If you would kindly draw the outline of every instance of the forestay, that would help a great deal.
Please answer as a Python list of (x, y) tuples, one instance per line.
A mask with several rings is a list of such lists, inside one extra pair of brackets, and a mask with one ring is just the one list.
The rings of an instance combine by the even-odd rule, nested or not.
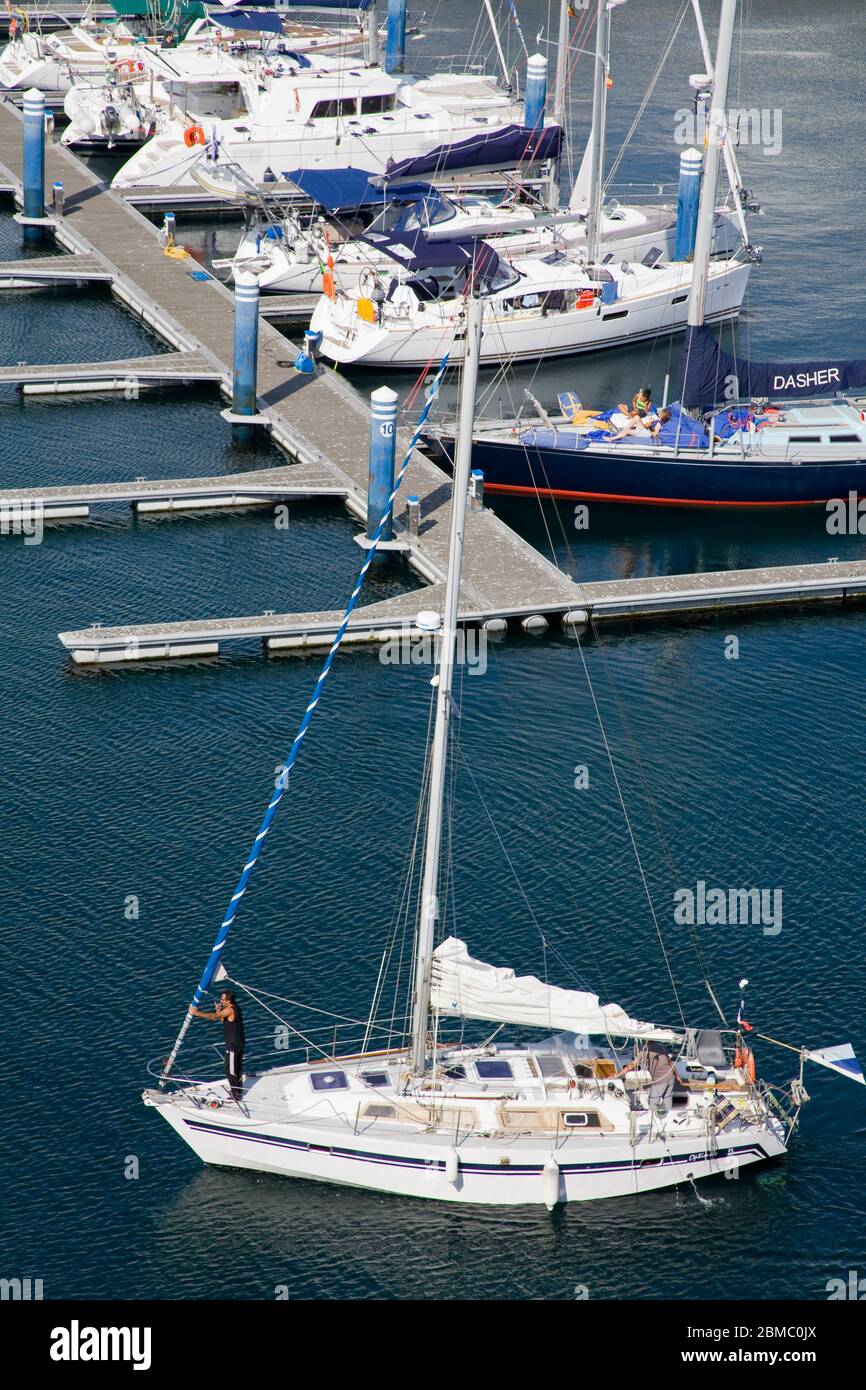
[(579, 1033), (675, 1042), (682, 1038), (677, 1032), (630, 1018), (618, 1004), (601, 1005), (595, 994), (548, 985), (533, 975), (517, 976), (511, 968), (494, 966), (472, 958), (465, 943), (450, 936), (434, 951), (431, 1000), (432, 1008), (442, 1014)]

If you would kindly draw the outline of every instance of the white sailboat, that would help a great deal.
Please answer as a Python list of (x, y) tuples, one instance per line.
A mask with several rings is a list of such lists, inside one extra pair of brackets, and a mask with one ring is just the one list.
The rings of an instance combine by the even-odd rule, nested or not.
[[(377, 189), (352, 175), (324, 177), (299, 171), (294, 180), (315, 204), (315, 218), (277, 202), (272, 208), (253, 185), (238, 189), (239, 196), (253, 197), (254, 208), (230, 266), (254, 270), (263, 292), (312, 294), (321, 290), (321, 268), (333, 257), (335, 285), (349, 293), (360, 290), (362, 277), (371, 289), (369, 271), (389, 279), (393, 268), (369, 241), (356, 240), (360, 230), (443, 235), (458, 239), (471, 236), (494, 237), (497, 249), (507, 257), (543, 257), (557, 250), (587, 255), (589, 198), (594, 197), (593, 170), (600, 170), (610, 62), (609, 8), (602, 0), (597, 17), (600, 39), (595, 56), (593, 124), (568, 205), (560, 208), (559, 160), (552, 160), (546, 185), (538, 190), (525, 188), (519, 180), (500, 202), (471, 191), (445, 195), (441, 188), (402, 188), (397, 184)], [(593, 215), (599, 225), (595, 255), (640, 263), (650, 253), (666, 262), (676, 254), (677, 202), (659, 200), (633, 204), (604, 199), (599, 176), (599, 193)], [(738, 168), (731, 164), (729, 197), (716, 213), (712, 253), (730, 257), (740, 241), (749, 244)], [(555, 83), (551, 103), (553, 125), (563, 125), (570, 44), (570, 0), (561, 0)], [(702, 50), (706, 60), (706, 40), (698, 0), (693, 0)]]
[(179, 0), (175, 5), (165, 4), (166, 23), (160, 23), (157, 5), (153, 14), (128, 15), (106, 23), (87, 16), (79, 23), (48, 34), (24, 26), (16, 18), (17, 30), (0, 52), (0, 91), (22, 93), (33, 86), (56, 100), (78, 82), (101, 82), (120, 69), (132, 74), (137, 70), (143, 51), (156, 49), (167, 42), (178, 52), (209, 42), (216, 27), (193, 0)]
[[(185, 90), (184, 106), (162, 120), (156, 134), (124, 164), (111, 185), (127, 192), (141, 186), (175, 188), (208, 185), (237, 169), (257, 186), (278, 183), (295, 169), (362, 170), (377, 176), (409, 166), (410, 173), (447, 169), (499, 169), (546, 158), (559, 150), (560, 128), (524, 129), (524, 103), (494, 78), (474, 73), (441, 72), (421, 77), (380, 67), (375, 12), (371, 10), (364, 57), (353, 62), (314, 54), (290, 53), (273, 59), (255, 57), (241, 77), (224, 84), (232, 98), (230, 113), (199, 117), (195, 86), (202, 78), (189, 63), (174, 63), (161, 79)], [(165, 63), (155, 56), (149, 64), (159, 74)]]
[[(467, 303), (459, 440), (452, 494), (448, 572), (441, 614), (419, 614), (419, 629), (439, 632), (418, 909), (411, 991), (411, 1029), (403, 1042), (376, 1051), (371, 1017), (363, 1044), (341, 1050), (314, 1047), (304, 1060), (246, 1076), (241, 1097), (233, 1098), (227, 1083), (172, 1076), (189, 1024), (213, 984), (227, 977), (224, 947), (279, 804), (388, 515), (386, 510), (268, 807), (175, 1045), (143, 1097), (205, 1163), (344, 1184), (396, 1195), (484, 1205), (545, 1204), (629, 1195), (720, 1173), (784, 1155), (805, 1096), (801, 1072), (783, 1093), (756, 1078), (753, 1058), (743, 1031), (661, 1026), (639, 1020), (587, 990), (566, 989), (474, 959), (464, 942), (450, 937), (438, 943), (449, 734), (456, 707), (452, 697), (475, 394), (481, 339), (482, 305), (472, 294)], [(812, 1059), (863, 1080), (849, 1046), (819, 1052)], [(449, 1018), (497, 1025), (476, 1043), (446, 1036)], [(533, 1032), (536, 1042), (500, 1041), (501, 1028), (508, 1023)], [(393, 502), (409, 460), (408, 453), (387, 506)]]
[[(512, 250), (509, 235), (490, 242), (483, 278), (485, 325), (481, 359), (492, 364), (537, 360), (626, 345), (686, 329), (693, 268), (689, 255), (666, 262), (661, 244), (652, 244), (638, 262), (629, 258), (614, 238), (605, 251), (604, 188), (605, 83), (609, 65), (610, 10), (619, 0), (598, 0), (593, 124), (583, 168), (588, 171), (584, 241), (565, 243), (548, 252)], [(310, 328), (321, 335), (321, 355), (341, 365), (387, 366), (418, 370), (437, 357), (447, 344), (458, 357), (462, 350), (460, 319), (469, 249), (456, 241), (448, 248), (449, 227), (432, 225), (424, 231), (367, 231), (360, 239), (379, 253), (378, 264), (371, 258), (355, 290), (345, 289), (334, 274), (314, 311)], [(704, 294), (705, 322), (718, 323), (738, 317), (757, 253), (746, 243), (730, 256), (715, 258), (708, 266)], [(489, 224), (490, 233), (508, 230), (494, 221)]]
[(211, 19), (179, 47), (138, 46), (130, 53), (116, 54), (99, 72), (71, 73), (71, 83), (62, 101), (68, 124), (60, 136), (64, 145), (91, 149), (139, 146), (176, 118), (202, 120), (232, 115), (238, 105), (236, 91), (254, 58), (261, 56), (264, 66), (279, 62), (290, 54), (323, 53), (348, 58), (361, 40), (354, 30), (329, 30), (282, 15), (249, 13), (229, 17), (225, 27)]

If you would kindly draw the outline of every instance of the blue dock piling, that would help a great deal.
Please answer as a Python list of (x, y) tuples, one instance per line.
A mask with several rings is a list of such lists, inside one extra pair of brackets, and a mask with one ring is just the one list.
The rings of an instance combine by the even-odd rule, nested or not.
[(679, 261), (689, 261), (694, 253), (700, 195), (703, 159), (701, 153), (692, 147), (683, 151), (680, 158), (679, 186), (674, 260)]
[[(40, 242), (44, 235), (45, 204), (44, 199), (45, 159), (45, 98), (41, 91), (31, 87), (24, 95), (23, 106), (24, 145), (23, 152), (23, 199), (22, 216), (24, 241), (31, 244)], [(41, 225), (27, 225), (31, 219)]]
[(524, 126), (526, 130), (535, 131), (543, 127), (547, 94), (547, 59), (537, 52), (529, 58), (527, 64), (527, 76), (524, 103)]
[[(260, 288), (258, 277), (248, 271), (238, 270), (235, 275), (234, 299), (235, 303), (233, 359), (233, 388), (232, 411), (235, 416), (257, 416), (257, 379)], [(233, 422), (233, 436), (238, 443), (249, 443), (253, 437), (253, 427)]]
[[(367, 504), (366, 534), (369, 541), (377, 529), (388, 506), (388, 501), (394, 484), (396, 439), (397, 393), (384, 385), (371, 393), (371, 424)], [(384, 543), (393, 540), (393, 507), (391, 507), (380, 538)]]
[(400, 73), (404, 70), (405, 45), (407, 16), (407, 0), (388, 0), (388, 9), (386, 29), (385, 71), (389, 74)]

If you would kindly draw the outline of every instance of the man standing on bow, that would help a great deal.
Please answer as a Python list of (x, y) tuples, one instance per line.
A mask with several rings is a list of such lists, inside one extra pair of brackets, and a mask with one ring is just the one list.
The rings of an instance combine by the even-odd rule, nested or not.
[(196, 1017), (212, 1021), (221, 1021), (223, 1025), (225, 1052), (225, 1071), (232, 1098), (239, 1103), (243, 1094), (242, 1071), (245, 1036), (243, 1017), (233, 990), (223, 990), (214, 1012), (204, 1012), (192, 1006), (190, 1012)]

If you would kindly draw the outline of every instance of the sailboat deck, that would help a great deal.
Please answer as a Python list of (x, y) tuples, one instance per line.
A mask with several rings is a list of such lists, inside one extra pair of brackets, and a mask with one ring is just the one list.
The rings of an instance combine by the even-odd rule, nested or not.
[(554, 1136), (559, 1146), (575, 1140), (583, 1148), (608, 1141), (632, 1141), (648, 1134), (703, 1137), (710, 1112), (720, 1104), (725, 1108), (720, 1127), (751, 1122), (761, 1107), (741, 1073), (731, 1068), (709, 1082), (706, 1073), (684, 1061), (677, 1062), (677, 1082), (670, 1110), (657, 1113), (649, 1090), (650, 1074), (639, 1070), (620, 1080), (616, 1075), (618, 1063), (609, 1048), (590, 1048), (578, 1055), (493, 1046), (442, 1055), (437, 1071), (407, 1085), (404, 1054), (373, 1054), (280, 1067), (247, 1078), (241, 1103), (231, 1100), (226, 1082), (202, 1083), (165, 1094), (157, 1103), (171, 1103), (187, 1114), (206, 1113), (223, 1124), (311, 1126), (338, 1134), (411, 1137), (438, 1134), (458, 1140), (471, 1136), (532, 1144), (533, 1136)]

